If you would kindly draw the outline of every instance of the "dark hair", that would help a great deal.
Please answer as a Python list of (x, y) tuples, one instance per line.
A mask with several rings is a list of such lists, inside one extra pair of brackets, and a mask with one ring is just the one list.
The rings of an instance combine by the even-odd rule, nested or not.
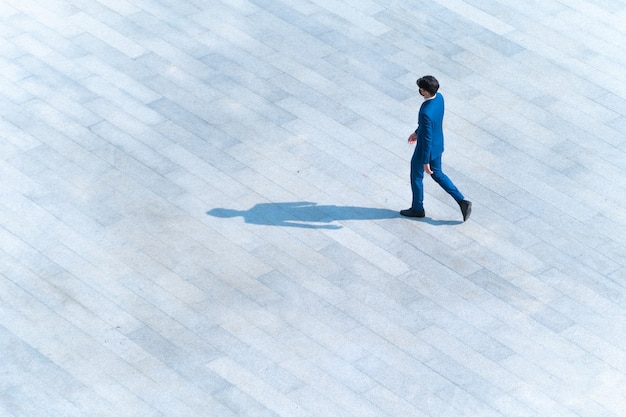
[(417, 86), (422, 89), (426, 90), (428, 92), (432, 95), (436, 94), (439, 88), (439, 83), (436, 78), (430, 75), (427, 75), (420, 78), (416, 81)]

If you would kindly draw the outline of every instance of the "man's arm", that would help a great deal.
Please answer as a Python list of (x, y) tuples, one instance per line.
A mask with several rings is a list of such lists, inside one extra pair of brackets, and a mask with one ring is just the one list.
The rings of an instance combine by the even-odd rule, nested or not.
[(420, 132), (420, 136), (419, 140), (422, 141), (423, 152), (421, 154), (422, 162), (424, 167), (424, 171), (430, 175), (434, 174), (429, 165), (431, 151), (432, 139), (432, 122), (428, 116), (422, 111), (419, 118)]

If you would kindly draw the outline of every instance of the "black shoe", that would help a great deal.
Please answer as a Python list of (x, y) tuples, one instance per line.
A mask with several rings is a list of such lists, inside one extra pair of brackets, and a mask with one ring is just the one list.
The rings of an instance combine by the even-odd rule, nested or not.
[(464, 222), (469, 219), (469, 218), (471, 214), (472, 205), (471, 201), (466, 200), (462, 200), (458, 202), (463, 216), (463, 220)]
[(412, 208), (410, 208), (405, 210), (401, 210), (400, 213), (402, 216), (409, 217), (421, 218), (425, 217), (425, 211), (423, 210), (415, 210)]

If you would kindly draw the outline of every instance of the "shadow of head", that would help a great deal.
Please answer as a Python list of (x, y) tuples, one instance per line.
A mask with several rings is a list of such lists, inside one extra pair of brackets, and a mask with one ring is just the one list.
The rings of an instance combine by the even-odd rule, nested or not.
[(207, 214), (214, 217), (225, 218), (229, 218), (236, 217), (242, 215), (242, 212), (237, 210), (221, 208), (217, 208), (210, 210), (205, 214)]

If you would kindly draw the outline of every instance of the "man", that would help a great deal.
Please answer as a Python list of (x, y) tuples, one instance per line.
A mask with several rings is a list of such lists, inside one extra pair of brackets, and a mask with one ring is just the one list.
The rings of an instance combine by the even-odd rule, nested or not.
[(423, 205), (423, 183), (424, 171), (428, 174), (448, 193), (459, 203), (464, 222), (470, 217), (472, 203), (468, 201), (447, 176), (442, 172), (442, 154), (444, 150), (443, 122), (444, 112), (444, 100), (442, 95), (438, 92), (439, 84), (435, 77), (428, 75), (418, 79), (416, 83), (419, 89), (419, 93), (425, 98), (419, 111), (417, 130), (408, 137), (408, 144), (417, 144), (411, 162), (411, 172), (410, 176), (412, 193), (412, 208), (400, 211), (401, 215), (408, 217), (425, 217), (425, 211)]

